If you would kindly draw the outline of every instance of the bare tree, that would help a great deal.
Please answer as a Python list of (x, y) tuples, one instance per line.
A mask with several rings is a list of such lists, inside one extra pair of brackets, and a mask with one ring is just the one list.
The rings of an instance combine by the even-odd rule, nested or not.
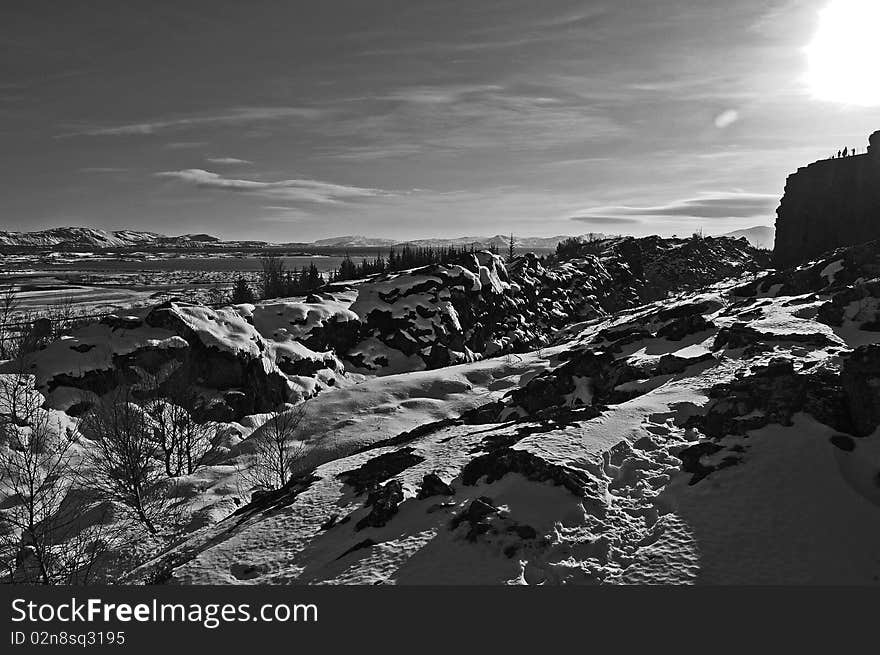
[(83, 521), (85, 503), (73, 499), (74, 459), (77, 431), (71, 427), (63, 428), (42, 405), (43, 397), (34, 389), (32, 376), (18, 374), (0, 375), (0, 491), (5, 509), (0, 513), (0, 559), (8, 582), (39, 584), (84, 584), (91, 579), (101, 558), (114, 541), (108, 533), (108, 528), (93, 509), (90, 524)]
[(87, 502), (86, 504), (72, 504), (68, 507), (62, 506), (61, 519), (68, 527), (64, 534), (64, 542), (57, 551), (55, 579), (59, 585), (86, 585), (96, 581), (106, 581), (112, 567), (112, 554), (126, 551), (132, 544), (133, 536), (126, 522), (112, 522), (107, 504)]
[(165, 476), (161, 461), (160, 444), (154, 439), (152, 421), (144, 409), (135, 402), (130, 389), (123, 386), (110, 396), (99, 401), (90, 412), (83, 417), (82, 428), (83, 434), (95, 441), (86, 458), (83, 475), (84, 485), (97, 492), (103, 499), (120, 504), (124, 508), (152, 534), (158, 533), (158, 526), (172, 517), (170, 496), (164, 483)]
[(10, 284), (0, 295), (0, 359), (9, 359), (15, 356), (13, 345), (15, 339), (15, 335), (12, 324), (15, 318), (17, 309), (19, 305), (16, 289)]
[(254, 456), (249, 465), (239, 470), (243, 482), (251, 488), (265, 491), (278, 489), (284, 486), (296, 472), (296, 467), (302, 460), (305, 454), (305, 448), (299, 437), (299, 427), (306, 414), (306, 401), (290, 409), (278, 409), (272, 412), (258, 433), (254, 437)]
[(15, 322), (4, 325), (0, 339), (3, 343), (4, 359), (15, 359), (21, 362), (25, 356), (37, 350), (52, 340), (52, 321), (47, 317), (28, 311), (24, 311), (15, 313)]
[(46, 311), (42, 317), (50, 321), (51, 332), (46, 338), (47, 341), (56, 340), (71, 333), (75, 329), (87, 323), (89, 320), (86, 315), (82, 310), (77, 308), (72, 296), (65, 295), (52, 304)]
[(209, 463), (215, 454), (214, 442), (217, 432), (217, 425), (213, 422), (198, 422), (194, 415), (196, 408), (196, 398), (194, 393), (178, 384), (166, 384), (164, 390), (160, 390), (158, 382), (154, 382), (154, 387), (151, 394), (153, 398), (143, 405), (153, 422), (152, 430), (164, 465), (166, 475), (173, 478), (183, 475), (193, 474), (199, 468)]

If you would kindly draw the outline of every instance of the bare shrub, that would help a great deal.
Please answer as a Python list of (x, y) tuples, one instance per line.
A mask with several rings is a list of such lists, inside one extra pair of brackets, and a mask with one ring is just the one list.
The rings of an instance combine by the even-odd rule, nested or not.
[(43, 398), (34, 388), (32, 376), (13, 374), (0, 376), (0, 491), (3, 499), (3, 509), (0, 513), (0, 562), (3, 568), (3, 576), (8, 582), (38, 584), (85, 584), (92, 580), (107, 550), (119, 542), (97, 512), (101, 508), (91, 507), (91, 522), (82, 520), (89, 512), (88, 501), (79, 502), (74, 488), (75, 446), (78, 436), (75, 429), (62, 427), (42, 406)]
[(178, 384), (166, 385), (165, 390), (160, 390), (158, 384), (154, 382), (153, 398), (143, 405), (153, 422), (152, 430), (167, 476), (173, 478), (194, 473), (201, 467), (210, 463), (216, 454), (214, 442), (217, 432), (217, 425), (213, 422), (198, 422), (195, 417), (197, 399), (194, 393)]
[(51, 333), (47, 340), (56, 340), (71, 333), (75, 329), (89, 322), (91, 319), (87, 318), (83, 311), (77, 308), (71, 296), (65, 296), (49, 306), (42, 317), (50, 321), (51, 329)]
[(153, 436), (153, 422), (145, 410), (136, 403), (128, 387), (121, 387), (108, 397), (100, 400), (82, 420), (82, 432), (95, 441), (86, 458), (83, 475), (83, 484), (99, 494), (102, 499), (119, 504), (152, 534), (157, 534), (161, 526), (173, 521), (172, 504), (161, 459), (160, 445)]
[(249, 489), (268, 491), (282, 488), (297, 471), (297, 466), (304, 460), (305, 448), (299, 437), (299, 427), (306, 414), (306, 401), (291, 409), (278, 409), (272, 412), (258, 434), (252, 437), (254, 445), (254, 455), (249, 464), (239, 468), (239, 474), (242, 481)]
[(19, 304), (17, 291), (11, 284), (0, 295), (0, 360), (11, 359), (17, 354), (13, 347), (15, 342), (16, 334), (12, 326)]

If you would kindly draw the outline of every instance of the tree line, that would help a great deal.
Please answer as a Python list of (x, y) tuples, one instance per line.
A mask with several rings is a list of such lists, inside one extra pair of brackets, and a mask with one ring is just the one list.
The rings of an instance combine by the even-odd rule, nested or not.
[[(378, 255), (373, 258), (364, 258), (357, 264), (347, 252), (338, 267), (323, 275), (314, 263), (295, 269), (287, 269), (282, 258), (275, 255), (267, 255), (260, 259), (261, 268), (258, 275), (257, 289), (253, 288), (245, 278), (240, 277), (235, 280), (230, 299), (233, 304), (248, 303), (261, 299), (265, 299), (305, 295), (314, 291), (325, 284), (355, 280), (378, 274), (399, 271), (434, 264), (457, 264), (466, 262), (477, 250), (476, 245), (462, 246), (413, 246), (408, 244), (398, 248), (391, 248), (386, 256)], [(514, 254), (512, 234), (508, 255), (511, 259)], [(498, 255), (498, 249), (494, 245), (488, 249)]]

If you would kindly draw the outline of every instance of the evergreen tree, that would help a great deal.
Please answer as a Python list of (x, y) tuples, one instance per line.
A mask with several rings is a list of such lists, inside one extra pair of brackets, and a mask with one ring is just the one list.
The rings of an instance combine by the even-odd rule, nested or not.
[(231, 293), (231, 300), (232, 304), (253, 303), (256, 299), (253, 291), (244, 277), (239, 276), (236, 280)]

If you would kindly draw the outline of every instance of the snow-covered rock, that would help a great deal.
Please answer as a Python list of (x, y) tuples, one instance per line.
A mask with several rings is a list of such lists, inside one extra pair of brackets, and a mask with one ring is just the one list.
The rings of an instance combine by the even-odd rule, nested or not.
[[(831, 257), (801, 269), (759, 274), (754, 281), (730, 280), (580, 321), (561, 332), (539, 367), (534, 353), (523, 355), (527, 372), (502, 385), (503, 358), (444, 369), (371, 378), (360, 385), (414, 385), (444, 375), (465, 376), (475, 388), (455, 393), (461, 397), (486, 396), (453, 415), (345, 446), (333, 428), (309, 434), (314, 446), (334, 440), (337, 457), (315, 460), (316, 467), (259, 503), (246, 506), (221, 525), (206, 528), (130, 575), (129, 581), (146, 580), (160, 563), (171, 567), (173, 580), (180, 583), (537, 584), (846, 583), (877, 584), (880, 540), (880, 435), (879, 334), (844, 302), (839, 324), (827, 323), (835, 297), (870, 299), (880, 259), (864, 249), (837, 253), (834, 279), (817, 274), (828, 267)], [(319, 395), (315, 408), (348, 390)], [(375, 415), (387, 416), (385, 407), (375, 405)]]
[(48, 397), (50, 404), (63, 409), (78, 408), (95, 395), (104, 395), (121, 384), (143, 384), (147, 379), (161, 385), (195, 389), (202, 393), (204, 415), (217, 419), (230, 420), (271, 409), (280, 403), (300, 401), (335, 383), (335, 378), (343, 372), (342, 363), (330, 352), (316, 352), (278, 332), (270, 330), (264, 335), (235, 308), (215, 309), (178, 302), (171, 302), (127, 316), (110, 316), (76, 330), (71, 334), (26, 357), (23, 363), (9, 362), (0, 366), (0, 370), (12, 371), (20, 367), (35, 376), (38, 386)]

